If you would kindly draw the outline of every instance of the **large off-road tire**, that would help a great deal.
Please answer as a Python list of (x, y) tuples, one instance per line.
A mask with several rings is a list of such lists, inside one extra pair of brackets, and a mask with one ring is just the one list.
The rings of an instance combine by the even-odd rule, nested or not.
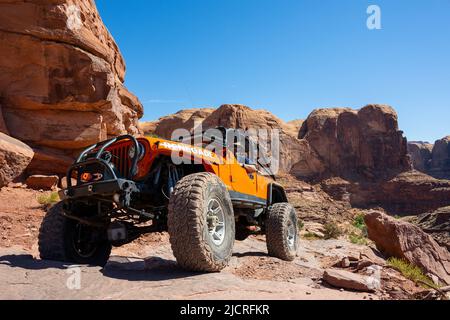
[(39, 231), (38, 244), (41, 259), (53, 260), (81, 264), (104, 266), (108, 260), (110, 255), (112, 246), (102, 235), (104, 231), (84, 225), (63, 215), (63, 205), (61, 202), (50, 208), (44, 218)]
[(221, 180), (216, 175), (209, 173), (195, 173), (182, 178), (177, 184), (170, 198), (168, 214), (168, 228), (171, 246), (178, 263), (181, 267), (191, 271), (216, 272), (227, 266), (232, 254), (235, 237), (235, 222), (233, 209), (230, 197), (227, 189)]
[(266, 241), (269, 255), (288, 261), (291, 261), (295, 259), (298, 246), (298, 223), (296, 211), (289, 203), (276, 203), (268, 208), (266, 220)]

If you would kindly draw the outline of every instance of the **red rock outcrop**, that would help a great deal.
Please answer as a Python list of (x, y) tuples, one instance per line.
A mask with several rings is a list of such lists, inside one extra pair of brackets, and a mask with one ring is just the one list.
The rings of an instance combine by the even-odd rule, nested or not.
[[(337, 200), (348, 201), (352, 206), (367, 208), (380, 206), (389, 212), (402, 215), (428, 212), (450, 204), (450, 185), (448, 181), (438, 180), (417, 171), (412, 171), (412, 167), (406, 141), (398, 127), (397, 114), (391, 107), (382, 105), (369, 105), (357, 111), (348, 108), (330, 109), (320, 109), (313, 111), (303, 124), (298, 137), (306, 140), (312, 149), (317, 153), (325, 168), (324, 172), (319, 177), (319, 181), (323, 189)], [(409, 152), (414, 148), (420, 155), (424, 146), (418, 143), (409, 145)], [(298, 176), (293, 169), (294, 174)]]
[(445, 179), (450, 180), (450, 136), (448, 136), (436, 141), (434, 145), (432, 144), (420, 142), (408, 142), (408, 150), (412, 159), (414, 168), (429, 175), (439, 179)]
[(4, 134), (0, 132), (0, 188), (6, 185), (21, 174), (29, 164), (33, 157), (33, 150), (25, 144), (18, 140)]
[(410, 154), (413, 166), (413, 168), (419, 171), (423, 172), (427, 172), (429, 169), (432, 156), (433, 144), (425, 142), (417, 141), (408, 142), (408, 153)]
[(359, 110), (354, 110), (346, 108), (330, 109), (319, 109), (312, 112), (302, 126), (298, 138), (307, 140), (312, 148), (319, 156), (327, 168), (328, 175), (341, 177), (353, 181), (374, 181), (388, 179), (399, 173), (412, 169), (411, 163), (407, 151), (407, 141), (403, 136), (403, 132), (399, 130), (396, 112), (391, 107), (383, 105), (368, 105)]
[(141, 122), (140, 127), (145, 134), (154, 134), (163, 138), (170, 139), (173, 131), (176, 129), (184, 129), (192, 131), (195, 123), (200, 123), (212, 113), (216, 109), (208, 108), (198, 108), (196, 109), (187, 109), (181, 110), (174, 114), (169, 115), (162, 117), (155, 121), (147, 122)]
[(365, 222), (367, 226), (368, 234), (369, 238), (375, 242), (378, 249), (389, 256), (393, 256), (399, 258), (404, 259), (419, 267), (426, 273), (430, 273), (436, 276), (444, 283), (450, 284), (450, 253), (446, 248), (439, 246), (433, 238), (424, 232), (418, 227), (412, 224), (394, 219), (380, 212), (374, 211), (365, 216)]
[(432, 155), (431, 163), (429, 171), (429, 174), (437, 178), (446, 179), (450, 179), (450, 136), (448, 136), (436, 141), (433, 148)]
[[(419, 214), (432, 211), (442, 207), (450, 205), (450, 182), (446, 180), (439, 180), (417, 171), (408, 171), (398, 175), (392, 179), (373, 183), (354, 183), (346, 181), (346, 184), (342, 183), (340, 192), (349, 194), (350, 202), (353, 206), (367, 208), (380, 206), (392, 214), (397, 214), (401, 216)], [(322, 184), (324, 188), (335, 197), (340, 197), (332, 192), (339, 189), (329, 190), (324, 181)]]
[(420, 226), (425, 232), (430, 234), (439, 244), (446, 247), (450, 252), (450, 206), (446, 206), (448, 207), (443, 207), (431, 212), (424, 213), (414, 218), (413, 222)]
[(29, 1), (1, 1), (0, 6), (0, 99), (5, 124), (10, 135), (31, 145), (36, 151), (36, 155), (44, 153), (49, 157), (63, 160), (59, 161), (50, 168), (41, 162), (42, 157), (34, 157), (30, 171), (37, 167), (44, 171), (39, 173), (65, 173), (66, 167), (58, 164), (65, 163), (65, 157), (73, 157), (80, 149), (109, 136), (125, 133), (138, 133), (138, 120), (142, 115), (143, 110), (140, 101), (124, 87), (125, 63), (114, 40), (102, 22), (93, 0), (33, 0)]
[(296, 119), (294, 120), (288, 121), (285, 125), (285, 131), (289, 134), (295, 137), (297, 137), (302, 125), (303, 125), (304, 121), (303, 119)]

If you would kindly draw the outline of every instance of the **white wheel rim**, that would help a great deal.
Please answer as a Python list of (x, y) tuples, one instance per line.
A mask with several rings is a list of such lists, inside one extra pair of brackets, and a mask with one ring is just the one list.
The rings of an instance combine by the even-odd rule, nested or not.
[(212, 242), (216, 245), (220, 245), (224, 242), (226, 230), (225, 218), (223, 209), (220, 203), (217, 199), (214, 198), (209, 200), (208, 205), (207, 213), (207, 217), (208, 233)]

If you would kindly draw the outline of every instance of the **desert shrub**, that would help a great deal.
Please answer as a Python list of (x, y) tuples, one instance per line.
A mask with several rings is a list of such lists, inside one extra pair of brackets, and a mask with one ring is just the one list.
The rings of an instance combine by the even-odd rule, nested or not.
[(365, 227), (364, 216), (364, 214), (357, 214), (353, 221), (353, 226), (361, 230)]
[(307, 232), (303, 235), (303, 239), (304, 238), (308, 240), (316, 240), (321, 238), (315, 234), (311, 232)]
[(52, 205), (60, 201), (60, 200), (59, 196), (57, 192), (48, 192), (50, 193), (45, 193), (38, 196), (37, 199), (38, 203), (45, 206)]
[(304, 226), (304, 224), (302, 220), (298, 220), (298, 230), (302, 230)]
[(359, 245), (367, 245), (368, 243), (368, 239), (364, 236), (360, 234), (355, 233), (351, 233), (350, 235), (349, 233), (349, 239), (351, 243)]
[(327, 239), (335, 239), (340, 238), (338, 237), (342, 235), (342, 231), (340, 228), (336, 223), (332, 222), (329, 222), (324, 225), (324, 238)]
[(356, 228), (360, 230), (361, 230), (363, 236), (366, 237), (367, 237), (367, 228), (364, 219), (364, 214), (360, 213), (362, 214), (358, 214), (354, 219), (352, 225)]
[(424, 284), (429, 287), (436, 288), (436, 286), (433, 281), (429, 277), (424, 274), (420, 268), (402, 259), (394, 258), (396, 257), (392, 257), (387, 260), (388, 265), (400, 272), (404, 277), (419, 284), (423, 286)]

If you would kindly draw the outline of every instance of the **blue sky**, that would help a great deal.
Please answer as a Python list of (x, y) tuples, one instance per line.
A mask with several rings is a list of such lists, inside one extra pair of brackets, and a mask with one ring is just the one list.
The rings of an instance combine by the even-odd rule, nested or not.
[[(450, 134), (450, 0), (339, 0), (137, 0), (125, 1), (97, 0), (97, 6), (106, 25), (118, 43), (127, 64), (126, 86), (140, 98), (145, 108), (144, 120), (152, 120), (184, 108), (201, 107), (216, 107), (225, 103), (241, 103), (256, 109), (266, 109), (285, 120), (304, 118), (315, 108), (345, 106), (357, 108), (370, 103), (382, 103), (392, 105), (399, 114), (400, 126), (409, 140), (434, 140)], [(381, 9), (382, 30), (370, 30), (366, 27), (367, 7), (376, 3)]]

